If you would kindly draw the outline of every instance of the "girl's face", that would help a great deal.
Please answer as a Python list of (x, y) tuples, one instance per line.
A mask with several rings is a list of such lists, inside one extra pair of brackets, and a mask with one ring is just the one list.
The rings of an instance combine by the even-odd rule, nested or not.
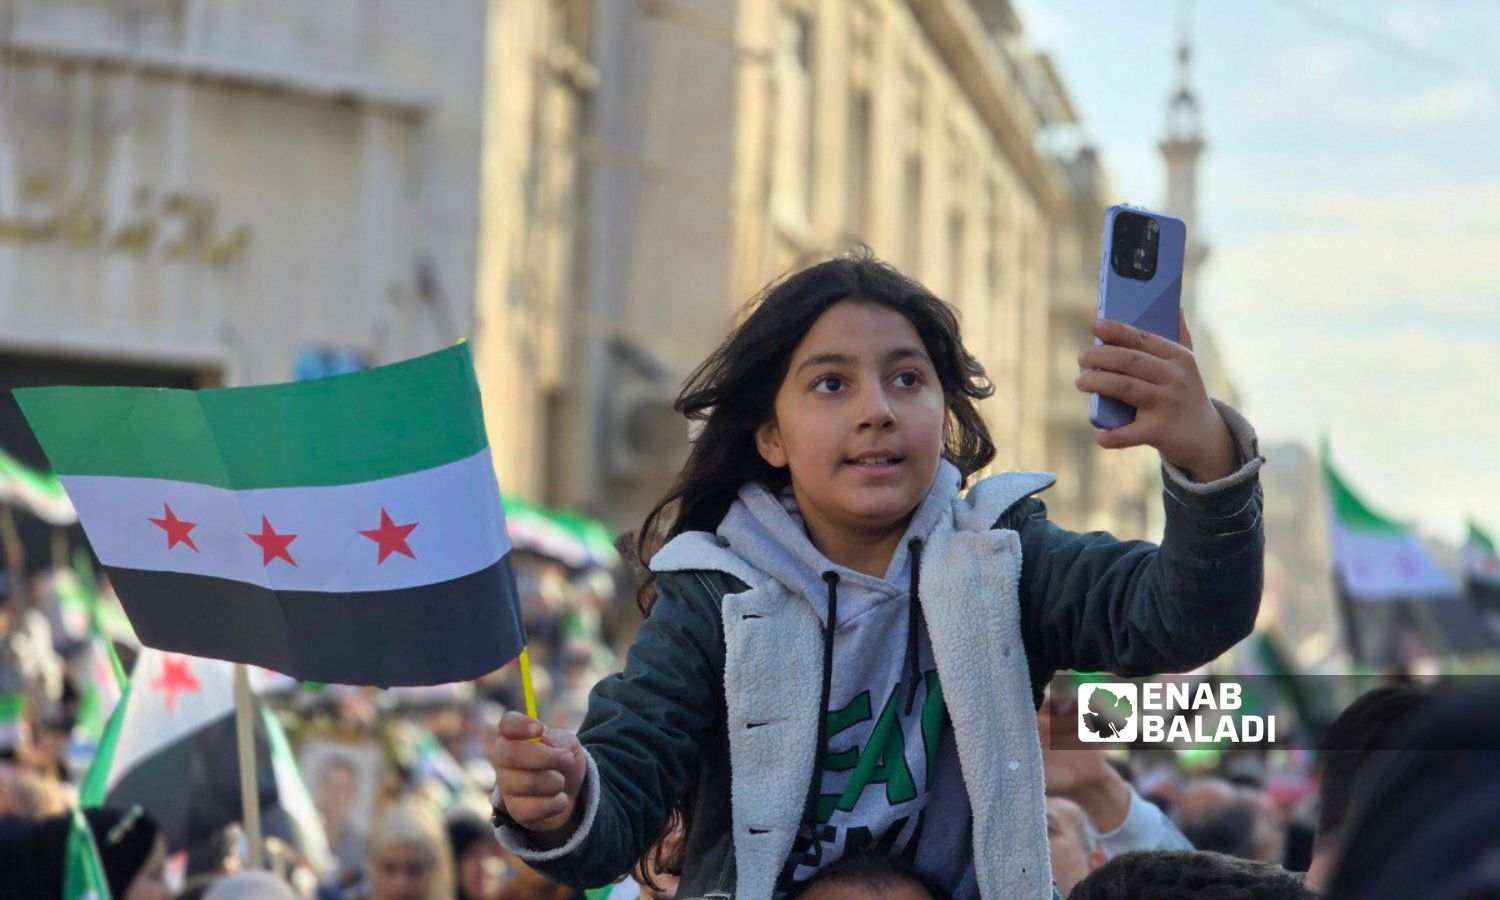
[(800, 509), (815, 535), (823, 527), (851, 536), (877, 536), (900, 526), (930, 490), (941, 457), (943, 425), (946, 411), (943, 394), (932, 363), (917, 332), (904, 316), (883, 306), (845, 300), (827, 309), (794, 350), (787, 375), (776, 394), (773, 419), (756, 430), (757, 447), (763, 458), (774, 467), (789, 467), (792, 485)]

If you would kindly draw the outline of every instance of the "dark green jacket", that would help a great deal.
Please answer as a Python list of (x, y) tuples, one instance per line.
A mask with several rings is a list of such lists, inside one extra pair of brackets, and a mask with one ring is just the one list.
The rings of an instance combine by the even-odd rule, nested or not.
[[(1023, 653), (1013, 662), (1030, 694), (1019, 708), (996, 696), (993, 715), (968, 715), (1004, 721), (1010, 731), (1035, 735), (1034, 713), (1055, 670), (1107, 671), (1129, 677), (1190, 670), (1214, 658), (1251, 632), (1261, 596), (1263, 555), (1261, 463), (1253, 432), (1233, 411), (1221, 405), (1239, 444), (1242, 468), (1224, 480), (1201, 486), (1164, 464), (1164, 542), (1121, 541), (1104, 532), (1074, 533), (1048, 522), (1045, 505), (1030, 493), (1051, 483), (1051, 475), (1019, 488), (1029, 493), (1007, 500), (983, 541), (1018, 551), (1019, 569), (1011, 609)], [(754, 800), (733, 795), (731, 774), (746, 778), (732, 763), (730, 733), (738, 728), (725, 697), (726, 628), (731, 601), (753, 594), (749, 580), (706, 568), (659, 572), (657, 601), (631, 649), (624, 672), (596, 685), (580, 737), (589, 753), (590, 770), (581, 799), (589, 813), (569, 845), (549, 852), (529, 849), (523, 834), (501, 827), (500, 839), (545, 875), (576, 886), (602, 885), (622, 875), (661, 833), (676, 799), (692, 792), (694, 810), (679, 898), (721, 894), (742, 896), (737, 869), (766, 831), (735, 820)], [(959, 730), (960, 752), (975, 814), (977, 860), (986, 816), (1019, 816), (1013, 835), (1039, 830), (1042, 867), (1046, 865), (1039, 748), (1004, 746), (991, 758), (965, 747), (992, 740), (984, 735), (968, 738)], [(1036, 769), (1021, 794), (998, 794), (999, 805), (982, 803), (990, 787), (973, 783), (967, 761), (1013, 757)], [(925, 562), (923, 604), (936, 652), (947, 638), (925, 586), (930, 578)], [(774, 615), (773, 608), (749, 613), (734, 605), (735, 622)], [(997, 665), (975, 677), (1006, 686), (1004, 671)], [(1017, 873), (999, 872), (990, 883), (1016, 885)], [(944, 696), (955, 690), (956, 677), (944, 672)], [(796, 742), (788, 738), (786, 753), (800, 756)], [(950, 698), (949, 710), (960, 729), (960, 713)], [(812, 754), (793, 766), (812, 767)]]

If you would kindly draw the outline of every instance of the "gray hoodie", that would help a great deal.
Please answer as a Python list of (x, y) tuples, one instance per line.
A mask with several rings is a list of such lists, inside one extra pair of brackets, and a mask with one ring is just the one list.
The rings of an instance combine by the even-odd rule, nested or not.
[(836, 860), (868, 848), (904, 857), (956, 898), (977, 896), (970, 843), (970, 809), (926, 629), (919, 612), (921, 543), (958, 495), (962, 475), (944, 459), (923, 502), (918, 506), (883, 579), (836, 565), (813, 545), (789, 487), (776, 496), (757, 484), (745, 485), (716, 532), (748, 563), (807, 600), (826, 630), (831, 618), (834, 623), (831, 645), (825, 641), (827, 683), (824, 687), (823, 724), (826, 751), (819, 757), (811, 789), (819, 794), (816, 821), (797, 836), (779, 884), (784, 892)]

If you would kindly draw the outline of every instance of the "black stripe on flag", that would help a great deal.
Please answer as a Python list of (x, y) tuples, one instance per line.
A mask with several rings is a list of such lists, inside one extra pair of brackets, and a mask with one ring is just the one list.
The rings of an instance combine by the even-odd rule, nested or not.
[(486, 569), (449, 581), (401, 590), (347, 593), (276, 591), (238, 581), (208, 576), (106, 567), (141, 642), (162, 650), (257, 665), (300, 679), (331, 683), (381, 686), (437, 684), (475, 679), (515, 659), (525, 643), (509, 553)]
[[(223, 828), (242, 819), (236, 721), (231, 712), (142, 758), (108, 792), (105, 805), (125, 809), (136, 803), (149, 811), (160, 827), (170, 851), (193, 848), (218, 834)], [(275, 776), (263, 726), (257, 714), (253, 722), (259, 799), (263, 811), (274, 808), (278, 797)]]

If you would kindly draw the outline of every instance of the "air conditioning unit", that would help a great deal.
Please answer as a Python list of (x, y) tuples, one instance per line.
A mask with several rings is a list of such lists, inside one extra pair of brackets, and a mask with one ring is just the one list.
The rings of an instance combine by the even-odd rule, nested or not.
[(609, 401), (606, 439), (608, 468), (613, 477), (634, 482), (673, 476), (685, 462), (688, 446), (688, 423), (673, 407), (678, 387), (670, 381), (657, 381), (627, 376), (615, 386)]

